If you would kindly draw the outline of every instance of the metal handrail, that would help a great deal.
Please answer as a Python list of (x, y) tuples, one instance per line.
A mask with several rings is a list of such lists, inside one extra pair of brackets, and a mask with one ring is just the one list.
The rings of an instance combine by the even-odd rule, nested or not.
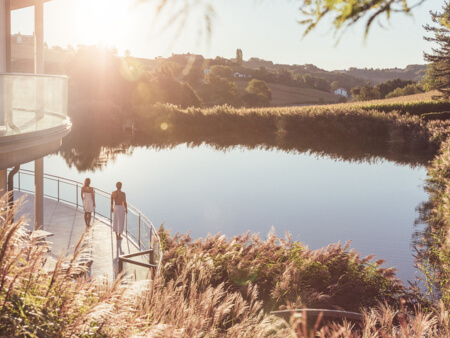
[[(149, 221), (147, 217), (135, 207), (129, 203), (127, 203), (128, 212), (130, 212), (138, 218), (138, 233), (134, 234), (128, 225), (128, 216), (125, 226), (125, 232), (128, 238), (134, 239), (136, 246), (140, 251), (156, 250), (158, 255), (158, 262), (155, 263), (159, 270), (162, 260), (162, 253), (159, 248), (155, 249), (155, 244), (160, 243), (160, 237), (153, 224)], [(54, 175), (44, 173), (44, 186), (46, 181), (52, 181), (57, 183), (56, 194), (49, 194), (44, 190), (44, 197), (74, 206), (77, 208), (82, 207), (82, 203), (79, 198), (83, 184), (77, 181)], [(34, 177), (34, 171), (25, 169), (20, 169), (17, 174), (17, 185), (14, 186), (14, 189), (25, 192), (34, 193), (34, 191), (23, 187), (21, 177), (22, 175)], [(65, 200), (61, 193), (61, 184), (64, 184), (75, 187), (75, 201), (66, 199)], [(94, 219), (99, 216), (108, 221), (110, 227), (112, 223), (112, 216), (111, 209), (109, 208), (109, 214), (104, 214), (96, 208), (94, 212)], [(98, 188), (94, 188), (96, 197), (100, 196), (108, 200), (108, 207), (111, 194)], [(145, 238), (142, 234), (145, 229), (148, 229), (149, 238)]]
[(45, 74), (27, 73), (0, 73), (0, 76), (14, 76), (33, 77), (54, 78), (57, 78), (68, 79), (68, 76), (62, 75)]

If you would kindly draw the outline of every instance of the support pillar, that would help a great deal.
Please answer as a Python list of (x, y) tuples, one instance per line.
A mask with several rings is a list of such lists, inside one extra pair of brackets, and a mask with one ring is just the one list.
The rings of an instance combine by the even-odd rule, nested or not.
[(11, 0), (5, 0), (5, 30), (6, 42), (5, 46), (6, 58), (6, 73), (11, 73), (11, 60), (12, 56), (11, 47), (11, 9), (10, 4)]
[(35, 38), (34, 55), (34, 65), (35, 65), (34, 69), (36, 74), (44, 74), (44, 13), (43, 0), (35, 0), (35, 33), (34, 40)]
[(7, 171), (5, 168), (4, 170), (0, 170), (0, 196), (3, 196), (7, 191)]
[[(6, 73), (7, 53), (7, 34), (6, 23), (7, 11), (6, 0), (0, 0), (0, 73)], [(5, 85), (4, 78), (0, 76), (0, 135), (6, 131), (6, 116), (5, 93)]]
[[(34, 70), (35, 74), (44, 74), (44, 19), (43, 4), (43, 0), (35, 0), (35, 27), (34, 42), (35, 40), (34, 49)], [(44, 117), (44, 82), (42, 77), (36, 77), (36, 98), (35, 111), (36, 123)]]
[[(43, 0), (35, 0), (35, 59), (34, 61), (35, 65), (34, 69), (36, 74), (44, 74), (44, 17)], [(35, 160), (35, 230), (43, 229), (44, 219), (44, 186), (43, 182), (44, 168), (44, 162), (43, 157), (39, 159)], [(37, 80), (36, 87), (37, 94), (36, 97), (36, 120), (42, 117), (43, 113), (44, 113), (42, 104), (43, 102), (43, 96), (40, 95), (43, 90), (43, 86)]]
[(7, 46), (7, 7), (6, 0), (0, 0), (0, 73), (2, 73), (6, 72)]
[(44, 219), (44, 184), (43, 180), (44, 168), (44, 162), (43, 157), (39, 159), (35, 160), (35, 197), (34, 201), (35, 211), (35, 220), (34, 229), (37, 230), (43, 229)]

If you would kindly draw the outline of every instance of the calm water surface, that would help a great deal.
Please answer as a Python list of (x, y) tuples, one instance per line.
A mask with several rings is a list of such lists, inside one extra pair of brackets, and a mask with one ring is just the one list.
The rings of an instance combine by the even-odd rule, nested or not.
[(371, 163), (353, 163), (339, 161), (307, 154), (288, 153), (274, 150), (236, 148), (225, 151), (217, 151), (206, 145), (193, 148), (181, 145), (172, 149), (158, 150), (150, 148), (135, 148), (131, 156), (120, 155), (101, 170), (80, 173), (74, 168), (69, 168), (63, 158), (55, 155), (47, 157), (44, 162), (45, 172), (81, 181), (90, 176), (93, 186), (106, 191), (115, 190), (115, 181), (122, 181), (128, 200), (145, 214), (157, 226), (161, 223), (174, 234), (190, 232), (192, 237), (196, 238), (220, 232), (228, 236), (240, 234), (250, 231), (260, 233), (264, 238), (273, 226), (278, 236), (283, 236), (288, 230), (294, 239), (305, 243), (313, 250), (335, 242), (352, 240), (351, 246), (363, 255), (374, 254), (387, 261), (386, 265), (399, 269), (397, 276), (404, 281), (414, 279), (412, 237), (417, 206), (429, 198), (422, 188), (427, 174), (424, 167), (412, 167), (382, 160)]

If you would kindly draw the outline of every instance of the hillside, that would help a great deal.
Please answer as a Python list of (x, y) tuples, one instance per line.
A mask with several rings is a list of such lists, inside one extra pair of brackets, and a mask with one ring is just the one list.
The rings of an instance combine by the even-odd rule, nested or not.
[[(282, 65), (251, 57), (250, 61), (244, 61), (241, 67), (229, 60), (205, 59), (202, 65), (194, 68), (196, 73), (188, 79), (173, 73), (176, 80), (182, 82), (187, 80), (194, 88), (198, 89), (192, 80), (193, 78), (197, 85), (203, 77), (204, 71), (212, 63), (222, 63), (231, 67), (233, 72), (237, 72), (252, 78), (264, 80), (272, 92), (271, 106), (288, 106), (335, 103), (344, 97), (331, 94), (330, 85), (334, 82), (339, 86), (349, 90), (355, 86), (362, 86), (367, 80), (374, 84), (397, 78), (417, 81), (424, 77), (427, 65), (410, 65), (403, 69), (396, 68), (392, 69), (364, 69), (350, 68), (349, 70), (328, 72), (313, 65)], [(32, 73), (34, 69), (33, 60), (33, 46), (12, 44), (12, 72)], [(49, 74), (66, 74), (65, 63), (72, 53), (61, 48), (45, 49), (45, 71)], [(136, 58), (136, 61), (143, 65), (147, 71), (152, 72), (169, 59), (152, 59)], [(249, 80), (234, 79), (240, 93), (244, 94)], [(182, 65), (178, 68), (183, 70)]]
[(389, 80), (399, 79), (406, 80), (410, 80), (418, 82), (424, 78), (426, 74), (427, 65), (409, 65), (404, 69), (397, 68), (389, 69), (366, 69), (351, 68), (342, 72), (345, 74), (368, 81), (369, 81), (373, 84), (383, 83)]
[[(294, 87), (275, 83), (267, 83), (267, 85), (271, 90), (272, 94), (272, 98), (270, 102), (271, 106), (286, 106), (305, 105), (325, 103), (337, 103), (341, 96), (311, 88)], [(243, 93), (247, 86), (249, 81), (243, 80), (235, 81), (239, 91)]]
[[(360, 107), (378, 105), (401, 104), (408, 103), (433, 101), (433, 96), (439, 95), (439, 92), (435, 90), (429, 92), (417, 94), (398, 97), (388, 99), (384, 99), (368, 101), (351, 102), (343, 103), (337, 103), (325, 105), (328, 107), (341, 107), (339, 108), (346, 107)], [(315, 106), (319, 107), (319, 105), (313, 105), (310, 107), (315, 107)], [(320, 105), (320, 107), (324, 108), (324, 105)]]
[(439, 92), (436, 90), (434, 90), (429, 92), (411, 95), (397, 97), (386, 99), (367, 101), (356, 102), (344, 103), (344, 105), (355, 106), (359, 106), (371, 104), (388, 104), (399, 103), (414, 102), (427, 101), (431, 101), (433, 96), (439, 95)]

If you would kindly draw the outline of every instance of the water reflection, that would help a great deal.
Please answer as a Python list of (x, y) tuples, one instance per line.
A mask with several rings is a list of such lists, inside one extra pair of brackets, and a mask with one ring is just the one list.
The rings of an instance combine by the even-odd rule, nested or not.
[(429, 150), (412, 152), (404, 148), (387, 143), (357, 142), (350, 140), (313, 140), (299, 136), (294, 136), (279, 138), (271, 136), (263, 137), (250, 134), (230, 135), (217, 134), (213, 135), (186, 135), (182, 136), (169, 134), (150, 135), (138, 132), (135, 136), (126, 135), (118, 130), (112, 138), (110, 134), (90, 134), (73, 132), (63, 140), (63, 144), (60, 150), (60, 154), (66, 161), (69, 166), (73, 166), (80, 171), (93, 170), (104, 167), (109, 161), (114, 161), (118, 154), (132, 155), (134, 147), (145, 147), (157, 150), (172, 149), (182, 144), (190, 148), (194, 148), (204, 144), (216, 150), (225, 151), (241, 148), (250, 150), (255, 149), (275, 150), (298, 154), (308, 154), (314, 156), (355, 163), (375, 163), (381, 160), (387, 160), (403, 165), (408, 165), (412, 167), (426, 165), (434, 156), (434, 152)]

